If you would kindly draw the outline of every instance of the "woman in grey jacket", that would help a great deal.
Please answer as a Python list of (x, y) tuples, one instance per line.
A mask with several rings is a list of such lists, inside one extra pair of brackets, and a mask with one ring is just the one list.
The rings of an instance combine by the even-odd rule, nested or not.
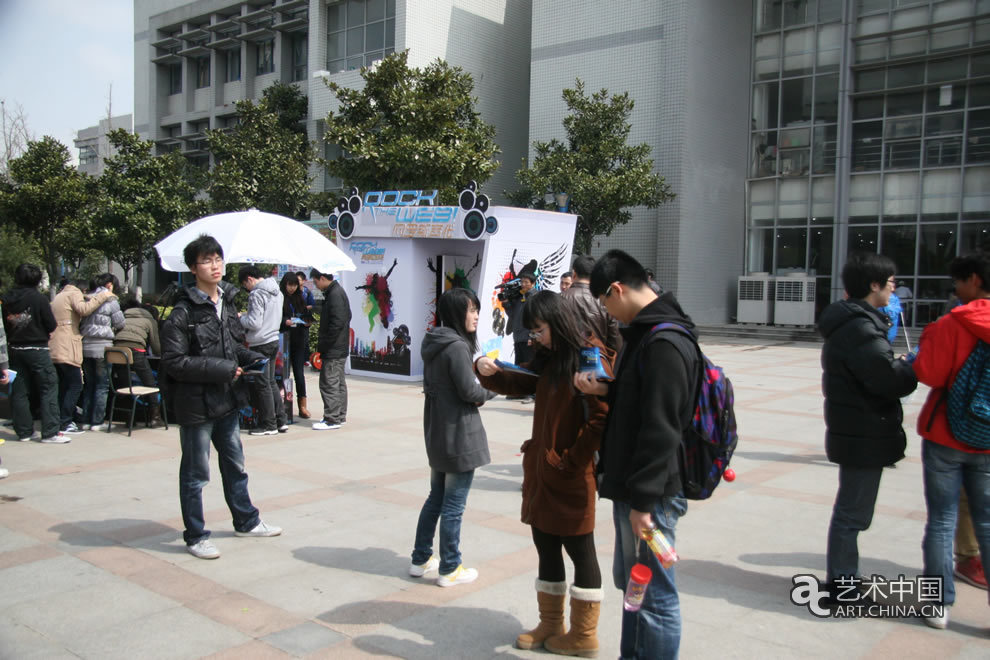
[[(474, 581), (478, 575), (477, 569), (462, 566), (459, 545), (461, 521), (475, 469), (491, 462), (487, 439), (478, 408), (494, 395), (479, 385), (475, 378), (472, 358), (477, 346), (476, 334), (480, 304), (474, 293), (466, 289), (456, 288), (444, 293), (436, 305), (440, 326), (426, 334), (422, 346), (424, 365), (424, 429), (426, 449), (431, 469), (431, 489), (420, 513), (409, 575), (419, 578), (431, 571), (440, 571), (435, 584), (444, 588)], [(439, 560), (433, 553), (433, 541), (439, 520)]]
[[(96, 429), (104, 423), (110, 380), (109, 367), (104, 356), (105, 348), (112, 346), (115, 333), (124, 327), (125, 321), (118, 299), (114, 297), (106, 301), (93, 313), (81, 320), (80, 331), (82, 335), (84, 384), (82, 396), (83, 423), (82, 430)], [(91, 284), (89, 297), (104, 291), (118, 294), (120, 287), (118, 278), (110, 273), (104, 273), (95, 277)]]

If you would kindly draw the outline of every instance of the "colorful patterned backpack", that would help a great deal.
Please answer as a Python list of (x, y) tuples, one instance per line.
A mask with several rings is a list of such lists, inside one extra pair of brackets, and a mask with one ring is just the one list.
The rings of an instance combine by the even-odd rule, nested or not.
[(687, 337), (696, 350), (696, 355), (688, 355), (683, 342), (671, 341), (690, 365), (699, 356), (700, 374), (694, 414), (691, 424), (683, 431), (680, 456), (680, 472), (684, 494), (687, 499), (700, 500), (709, 498), (720, 482), (738, 442), (737, 426), (733, 408), (734, 396), (732, 384), (722, 369), (711, 362), (701, 350), (694, 335), (682, 326), (672, 323), (660, 323), (651, 328), (649, 341), (654, 341), (663, 332), (675, 333)]
[(990, 372), (990, 345), (980, 340), (967, 358), (948, 390), (947, 399), (947, 417), (953, 437), (960, 442), (977, 449), (985, 450), (990, 449)]

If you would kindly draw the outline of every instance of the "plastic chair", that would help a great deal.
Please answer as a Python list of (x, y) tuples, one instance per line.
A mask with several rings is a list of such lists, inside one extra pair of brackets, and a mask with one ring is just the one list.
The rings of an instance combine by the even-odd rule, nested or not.
[[(127, 347), (106, 347), (105, 352), (105, 359), (112, 365), (120, 365), (125, 367), (127, 387), (113, 388), (110, 412), (106, 432), (109, 433), (112, 425), (116, 401), (118, 396), (131, 396), (132, 404), (128, 432), (131, 437), (138, 400), (147, 397), (156, 397), (148, 403), (153, 403), (159, 396), (160, 389), (156, 387), (135, 386), (132, 379), (131, 368), (133, 361), (133, 355), (131, 349)], [(166, 407), (162, 404), (160, 408), (165, 428), (168, 429)]]

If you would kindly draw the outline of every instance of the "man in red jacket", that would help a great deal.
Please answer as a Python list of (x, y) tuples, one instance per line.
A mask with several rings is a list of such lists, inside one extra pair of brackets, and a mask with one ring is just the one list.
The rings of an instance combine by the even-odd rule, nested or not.
[(953, 537), (957, 519), (960, 491), (964, 487), (970, 503), (970, 510), (984, 566), (990, 552), (990, 450), (975, 449), (954, 437), (948, 422), (946, 396), (958, 373), (979, 341), (990, 342), (990, 255), (982, 253), (955, 258), (949, 268), (955, 284), (955, 291), (962, 304), (925, 329), (919, 343), (918, 354), (913, 366), (918, 380), (932, 387), (918, 420), (918, 432), (924, 439), (922, 450), (925, 496), (928, 514), (923, 543), (924, 574), (943, 577), (944, 616), (926, 618), (926, 624), (936, 628), (947, 627), (949, 608), (955, 601), (953, 577)]

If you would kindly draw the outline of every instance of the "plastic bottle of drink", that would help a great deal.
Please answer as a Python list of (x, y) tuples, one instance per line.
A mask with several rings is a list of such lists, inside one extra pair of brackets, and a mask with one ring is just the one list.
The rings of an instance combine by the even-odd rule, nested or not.
[(634, 612), (640, 610), (649, 583), (652, 578), (652, 572), (648, 566), (640, 563), (636, 563), (631, 570), (623, 605), (626, 611)]
[(664, 569), (669, 569), (679, 558), (674, 548), (669, 542), (658, 528), (653, 528), (643, 530), (643, 537), (660, 562)]

